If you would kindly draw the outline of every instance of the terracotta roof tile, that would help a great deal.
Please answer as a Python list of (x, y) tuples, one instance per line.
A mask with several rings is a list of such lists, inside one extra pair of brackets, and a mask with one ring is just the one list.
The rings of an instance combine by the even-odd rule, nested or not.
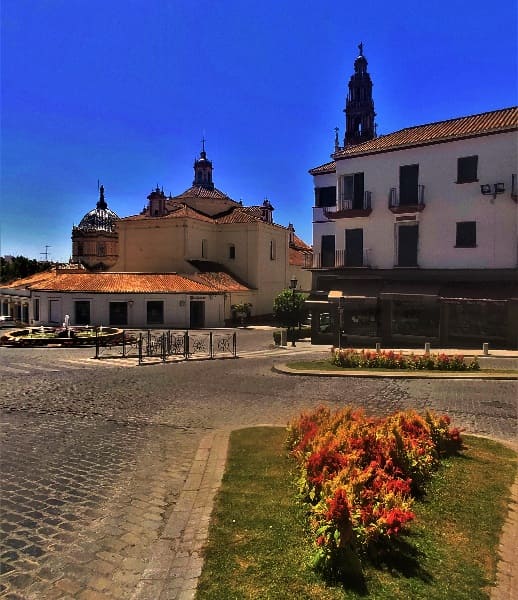
[(28, 278), (14, 282), (8, 287), (12, 288), (27, 287), (36, 291), (111, 293), (214, 293), (228, 291), (246, 291), (248, 288), (234, 280), (230, 275), (210, 274), (200, 279), (187, 274), (163, 273), (128, 273), (114, 272), (92, 273), (66, 273), (54, 271), (39, 279)]
[(229, 274), (224, 272), (207, 272), (187, 276), (192, 280), (200, 282), (210, 286), (219, 291), (233, 292), (240, 291), (249, 291), (249, 288), (245, 285), (240, 283)]
[(201, 186), (192, 186), (180, 194), (171, 198), (174, 200), (182, 200), (186, 198), (201, 198), (222, 199), (233, 201), (223, 192), (215, 188), (211, 190)]
[[(518, 106), (504, 109), (427, 124), (403, 129), (390, 134), (378, 137), (363, 143), (347, 147), (335, 153), (334, 158), (338, 160), (364, 155), (392, 151), (407, 148), (457, 140), (461, 139), (511, 131), (518, 129)], [(314, 174), (321, 166), (309, 172)]]
[(336, 172), (336, 161), (332, 161), (321, 165), (309, 170), (309, 173), (313, 175), (317, 175), (321, 174), (332, 173)]
[(47, 270), (24, 278), (17, 279), (8, 283), (0, 284), (0, 287), (7, 288), (21, 288), (28, 287), (35, 284), (46, 281), (46, 280), (55, 276), (55, 269), (50, 270), (52, 271)]
[(239, 208), (217, 218), (216, 220), (218, 224), (245, 223), (251, 223), (263, 221), (252, 213)]
[(312, 252), (312, 247), (304, 242), (304, 241), (295, 234), (293, 234), (293, 241), (292, 246), (298, 249), (307, 251)]
[(162, 216), (154, 216), (150, 215), (146, 212), (136, 215), (129, 216), (121, 219), (123, 221), (131, 221), (157, 219), (162, 220), (162, 219), (181, 218), (190, 218), (207, 222), (214, 222), (213, 218), (192, 208), (186, 204), (180, 203), (176, 203), (172, 204), (169, 204), (168, 208), (171, 212)]

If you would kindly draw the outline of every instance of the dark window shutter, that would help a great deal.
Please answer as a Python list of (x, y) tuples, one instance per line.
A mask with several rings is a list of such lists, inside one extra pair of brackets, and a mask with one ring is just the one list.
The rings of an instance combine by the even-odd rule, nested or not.
[(476, 247), (476, 222), (457, 222), (456, 227), (456, 247)]
[(478, 155), (471, 156), (458, 158), (457, 165), (457, 183), (464, 183), (473, 182), (477, 181)]

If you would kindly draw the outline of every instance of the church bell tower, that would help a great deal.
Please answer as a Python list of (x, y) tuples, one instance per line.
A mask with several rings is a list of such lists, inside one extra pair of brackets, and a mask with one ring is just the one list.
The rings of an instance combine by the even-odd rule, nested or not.
[(361, 143), (372, 139), (376, 137), (374, 117), (375, 119), (374, 104), (372, 97), (372, 88), (373, 86), (370, 75), (367, 70), (367, 61), (363, 53), (363, 42), (358, 45), (359, 50), (359, 54), (354, 63), (354, 73), (351, 77), (348, 86), (349, 90), (344, 111), (346, 116), (346, 129), (344, 139), (344, 146), (348, 146)]
[(195, 178), (194, 176), (193, 186), (198, 186), (210, 190), (214, 190), (214, 184), (212, 178), (213, 166), (211, 161), (207, 159), (205, 148), (205, 138), (202, 141), (202, 150), (199, 158), (195, 160), (194, 166)]

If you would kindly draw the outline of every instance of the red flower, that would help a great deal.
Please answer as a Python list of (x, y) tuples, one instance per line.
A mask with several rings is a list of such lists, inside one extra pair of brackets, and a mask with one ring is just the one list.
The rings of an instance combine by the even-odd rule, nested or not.
[(415, 514), (411, 511), (407, 510), (403, 510), (396, 508), (392, 508), (386, 516), (386, 522), (388, 526), (387, 533), (390, 535), (395, 534), (397, 535), (401, 530), (405, 523), (415, 518)]
[(314, 485), (321, 485), (325, 478), (335, 474), (346, 464), (347, 460), (343, 454), (326, 447), (318, 451), (312, 453), (308, 458), (306, 467), (309, 481)]
[(337, 529), (340, 533), (340, 546), (344, 545), (350, 541), (352, 534), (352, 524), (350, 511), (351, 507), (346, 492), (343, 488), (337, 488), (332, 498), (327, 500), (328, 508), (325, 517), (336, 525)]

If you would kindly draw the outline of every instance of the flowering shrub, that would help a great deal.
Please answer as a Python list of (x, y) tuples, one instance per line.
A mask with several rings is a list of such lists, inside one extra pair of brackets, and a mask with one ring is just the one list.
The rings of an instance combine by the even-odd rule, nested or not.
[(463, 355), (449, 355), (442, 353), (417, 355), (413, 353), (404, 356), (401, 352), (365, 350), (357, 351), (353, 349), (342, 349), (332, 348), (331, 364), (346, 368), (376, 368), (422, 370), (443, 370), (460, 371), (479, 370), (480, 366), (475, 356), (470, 362), (466, 362)]
[(424, 418), (413, 411), (399, 412), (382, 419), (367, 418), (363, 412), (348, 407), (333, 413), (327, 407), (321, 406), (312, 412), (303, 413), (288, 425), (287, 446), (300, 467), (299, 488), (302, 498), (309, 504), (310, 524), (315, 537), (315, 566), (330, 575), (339, 576), (346, 568), (352, 552), (362, 555), (374, 552), (405, 531), (414, 517), (412, 507), (415, 495), (423, 493), (427, 482), (438, 465), (441, 456), (458, 451), (463, 446), (459, 430), (450, 426), (450, 418), (427, 412)]

